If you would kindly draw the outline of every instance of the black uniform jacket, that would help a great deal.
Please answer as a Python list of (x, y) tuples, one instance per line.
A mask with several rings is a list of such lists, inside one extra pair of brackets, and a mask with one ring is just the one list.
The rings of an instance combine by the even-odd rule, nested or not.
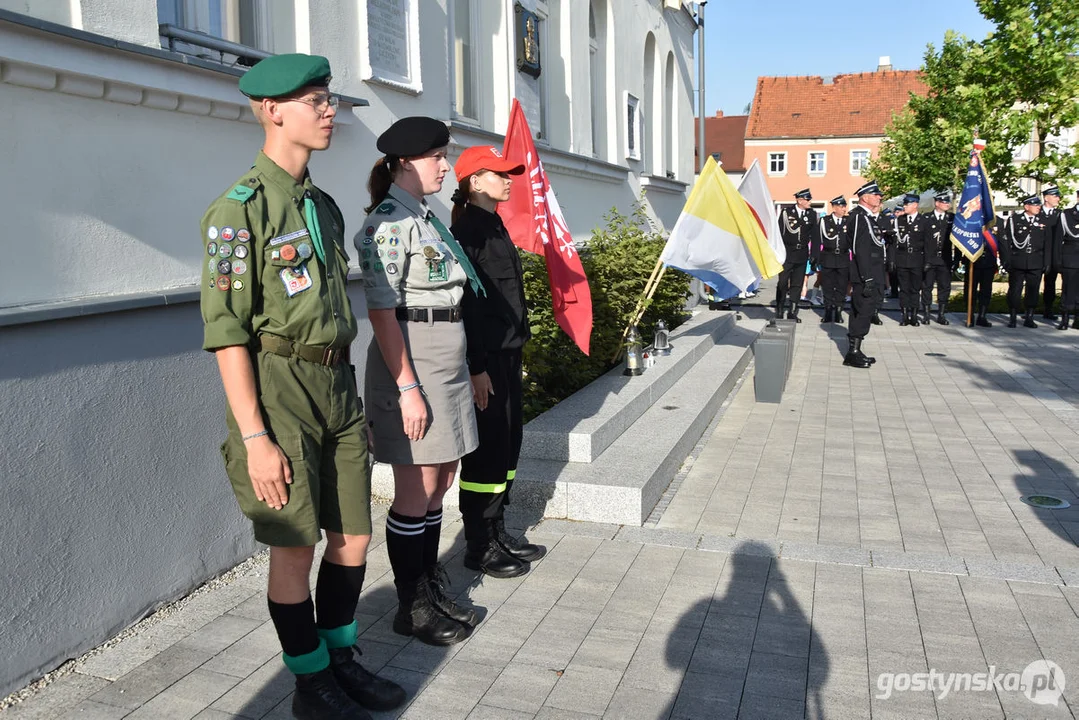
[(780, 214), (779, 223), (781, 236), (786, 248), (786, 259), (784, 263), (785, 270), (796, 267), (799, 263), (803, 265), (809, 260), (810, 247), (814, 240), (816, 225), (816, 213), (811, 209), (802, 211), (795, 207), (786, 207)]
[(875, 217), (860, 205), (850, 212), (845, 222), (849, 224), (852, 241), (853, 262), (851, 266), (851, 282), (862, 283), (871, 280), (883, 291), (885, 278), (885, 244), (891, 221), (880, 214)]
[(1058, 211), (1059, 219), (1057, 227), (1060, 231), (1058, 240), (1054, 247), (1054, 267), (1061, 269), (1074, 270), (1079, 268), (1079, 205), (1063, 211)]
[(1051, 233), (1040, 213), (1031, 217), (1024, 213), (1014, 213), (1007, 219), (1002, 237), (998, 239), (1002, 261), (1008, 270), (1045, 270), (1051, 259), (1052, 249), (1050, 242)]
[(922, 268), (924, 261), (924, 247), (927, 224), (925, 217), (916, 213), (911, 215), (906, 215), (895, 220), (896, 232), (896, 239), (889, 260), (898, 268)]
[(930, 266), (944, 266), (951, 267), (953, 248), (950, 237), (955, 214), (949, 211), (944, 213), (942, 218), (938, 220), (934, 211), (923, 215), (926, 221), (924, 236), (924, 245), (925, 265)]
[(499, 216), (469, 203), (460, 219), (452, 226), (451, 231), (468, 256), (486, 292), (486, 296), (477, 296), (467, 283), (462, 302), (462, 313), (467, 339), (467, 359), (470, 373), (474, 375), (486, 371), (486, 353), (521, 348), (531, 336), (524, 292), (521, 260)]
[(850, 222), (848, 218), (841, 218), (830, 214), (820, 219), (813, 244), (812, 259), (813, 264), (825, 268), (847, 268), (850, 263), (851, 239), (849, 233)]
[(1049, 232), (1049, 239), (1050, 245), (1054, 250), (1049, 259), (1051, 269), (1057, 267), (1055, 249), (1063, 240), (1063, 234), (1061, 221), (1063, 209), (1058, 207), (1054, 209), (1043, 208), (1041, 214), (1044, 221)]

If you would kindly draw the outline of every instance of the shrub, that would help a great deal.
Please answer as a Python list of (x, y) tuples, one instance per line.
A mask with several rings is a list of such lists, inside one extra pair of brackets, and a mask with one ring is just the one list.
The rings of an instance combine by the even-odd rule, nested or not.
[[(621, 333), (636, 307), (665, 243), (663, 236), (654, 229), (642, 203), (637, 202), (628, 216), (613, 208), (605, 216), (605, 227), (596, 229), (587, 245), (579, 249), (592, 296), (593, 322), (589, 357), (583, 354), (555, 322), (544, 259), (536, 255), (521, 252), (532, 337), (524, 350), (524, 410), (526, 422), (588, 384), (612, 368), (618, 362), (611, 359), (619, 349)], [(679, 271), (667, 270), (639, 324), (643, 344), (649, 344), (657, 321), (662, 318), (672, 330), (689, 316), (684, 311), (689, 277)]]

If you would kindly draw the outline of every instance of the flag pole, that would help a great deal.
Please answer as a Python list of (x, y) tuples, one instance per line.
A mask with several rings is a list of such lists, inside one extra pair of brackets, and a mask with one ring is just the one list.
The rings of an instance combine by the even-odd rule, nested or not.
[(661, 259), (657, 259), (656, 263), (651, 274), (648, 279), (628, 324), (624, 327), (616, 353), (611, 360), (612, 363), (617, 361), (622, 352), (623, 344), (631, 326), (635, 323), (637, 318), (643, 313), (644, 305), (654, 292), (654, 286), (658, 284), (659, 280), (662, 276), (663, 264)]
[(967, 298), (968, 302), (966, 327), (973, 327), (972, 317), (973, 295), (973, 262), (968, 259), (967, 286)]
[(635, 325), (639, 323), (645, 311), (664, 275), (666, 270), (666, 266), (663, 266), (651, 288), (647, 294), (643, 303), (635, 316), (632, 324)]

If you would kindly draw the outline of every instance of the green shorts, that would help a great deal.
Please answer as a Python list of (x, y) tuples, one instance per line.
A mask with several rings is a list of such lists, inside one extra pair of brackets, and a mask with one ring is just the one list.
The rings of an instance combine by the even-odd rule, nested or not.
[(372, 526), (370, 502), (371, 472), (368, 460), (366, 424), (351, 367), (343, 363), (330, 367), (262, 351), (253, 357), (260, 400), (269, 433), (291, 462), (292, 483), (287, 486), (288, 503), (279, 511), (256, 498), (248, 473), (246, 449), (232, 412), (228, 410), (228, 437), (221, 448), (228, 475), (241, 510), (253, 522), (255, 538), (262, 544), (279, 547), (315, 546), (321, 539), (321, 529), (348, 535), (370, 535)]

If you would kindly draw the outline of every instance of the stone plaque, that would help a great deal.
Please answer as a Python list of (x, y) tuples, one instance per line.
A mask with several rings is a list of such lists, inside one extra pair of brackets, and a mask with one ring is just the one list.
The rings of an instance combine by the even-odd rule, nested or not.
[(405, 83), (410, 82), (410, 58), (411, 54), (409, 25), (412, 0), (367, 0), (367, 9), (369, 60), (373, 75)]

